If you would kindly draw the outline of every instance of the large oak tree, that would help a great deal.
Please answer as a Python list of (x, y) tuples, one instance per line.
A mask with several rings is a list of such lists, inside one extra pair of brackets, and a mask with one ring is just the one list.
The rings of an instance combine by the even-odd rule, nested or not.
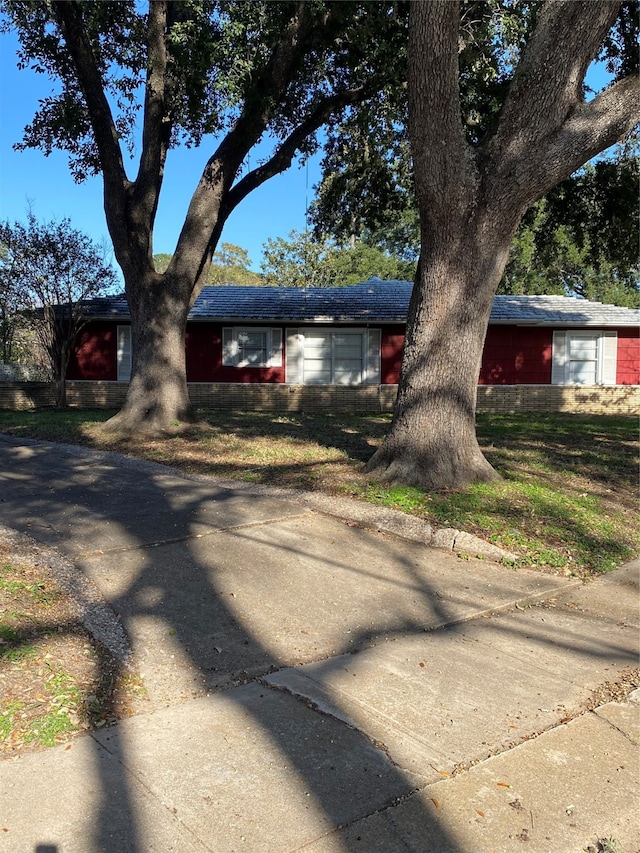
[(640, 91), (637, 74), (624, 74), (592, 100), (585, 99), (585, 74), (616, 22), (622, 4), (608, 0), (548, 0), (539, 4), (523, 4), (535, 11), (522, 33), (522, 46), (501, 69), (505, 94), (493, 116), (490, 111), (479, 120), (485, 125), (469, 134), (469, 116), (462, 107), (459, 52), (467, 34), (461, 30), (460, 4), (447, 0), (411, 3), (409, 49), (409, 131), (421, 228), (421, 255), (410, 307), (401, 375), (391, 430), (367, 467), (376, 478), (432, 488), (456, 488), (475, 481), (488, 481), (498, 477), (479, 449), (475, 431), (476, 392), (482, 352), (493, 300), (507, 261), (511, 240), (525, 211), (551, 188), (630, 131), (640, 118)]
[[(144, 11), (136, 0), (113, 2), (3, 0), (7, 24), (17, 30), (21, 44), (20, 62), (52, 76), (61, 90), (42, 102), (33, 122), (26, 130), (22, 146), (68, 149), (73, 173), (78, 180), (91, 173), (103, 173), (105, 215), (117, 260), (123, 272), (132, 325), (133, 364), (126, 404), (112, 424), (122, 429), (161, 429), (190, 415), (185, 369), (184, 338), (187, 315), (207, 276), (213, 254), (229, 214), (254, 189), (289, 166), (296, 155), (314, 150), (316, 131), (347, 107), (379, 94), (389, 79), (405, 71), (396, 58), (406, 50), (406, 28), (402, 8), (391, 2), (229, 2), (222, 0), (153, 0)], [(180, 143), (211, 145), (168, 267), (160, 274), (153, 262), (153, 228), (170, 147)], [(274, 141), (272, 154), (242, 176), (241, 170), (255, 146), (267, 137)], [(127, 154), (138, 153), (129, 177)]]

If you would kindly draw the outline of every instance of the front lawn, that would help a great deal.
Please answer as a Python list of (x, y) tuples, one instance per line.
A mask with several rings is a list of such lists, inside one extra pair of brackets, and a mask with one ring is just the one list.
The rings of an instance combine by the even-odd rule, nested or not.
[(473, 486), (460, 493), (429, 493), (413, 488), (387, 487), (371, 482), (362, 468), (384, 435), (390, 421), (390, 415), (318, 415), (215, 411), (200, 412), (206, 422), (175, 435), (158, 438), (119, 438), (104, 432), (99, 427), (113, 412), (69, 410), (63, 411), (0, 412), (0, 431), (15, 435), (113, 450), (167, 464), (187, 472), (336, 494), (392, 507), (429, 520), (435, 526), (457, 527), (518, 554), (520, 563), (580, 576), (611, 570), (640, 551), (640, 516), (637, 499), (637, 419), (624, 417), (533, 414), (478, 416), (478, 436), (485, 455), (504, 478), (498, 483)]

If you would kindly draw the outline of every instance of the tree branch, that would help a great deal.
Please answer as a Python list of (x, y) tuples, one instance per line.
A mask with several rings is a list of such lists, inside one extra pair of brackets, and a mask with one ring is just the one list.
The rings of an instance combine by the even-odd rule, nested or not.
[(554, 0), (543, 5), (538, 23), (519, 64), (502, 112), (496, 135), (486, 143), (486, 155), (495, 165), (494, 178), (505, 189), (517, 186), (520, 204), (526, 207), (600, 151), (612, 144), (632, 128), (639, 109), (633, 105), (637, 85), (630, 81), (620, 81), (589, 103), (584, 102), (584, 80), (586, 72), (603, 40), (613, 24), (620, 4), (617, 0)]
[(560, 127), (568, 116), (583, 100), (583, 88), (586, 72), (616, 18), (620, 4), (619, 0), (548, 0), (543, 5), (534, 31), (523, 53), (501, 113), (501, 127), (514, 138), (525, 128), (542, 124), (548, 127)]
[[(272, 115), (274, 107), (282, 98), (297, 66), (303, 58), (310, 39), (319, 26), (314, 11), (314, 5), (306, 2), (298, 2), (295, 12), (273, 50), (266, 66), (245, 102), (241, 113), (235, 125), (206, 164), (201, 178), (192, 197), (174, 255), (167, 271), (182, 277), (200, 281), (207, 263), (212, 236), (221, 231), (217, 225), (222, 201), (229, 190), (244, 159), (265, 130)], [(331, 19), (331, 14), (323, 22), (324, 27)]]
[(137, 240), (146, 257), (150, 262), (152, 249), (150, 237), (156, 213), (171, 132), (171, 124), (168, 120), (166, 107), (167, 71), (168, 60), (165, 35), (168, 19), (167, 0), (156, 0), (149, 3), (147, 51), (147, 70), (140, 164), (133, 191), (132, 215), (137, 231)]
[(356, 89), (343, 91), (323, 100), (310, 114), (278, 147), (270, 159), (249, 173), (230, 190), (225, 199), (222, 213), (225, 220), (239, 203), (256, 188), (271, 178), (287, 169), (290, 165), (296, 153), (307, 138), (324, 124), (331, 115), (348, 106), (359, 102), (365, 97), (366, 87), (360, 87)]
[(462, 123), (459, 88), (458, 46), (459, 40), (459, 4), (450, 0), (421, 0), (410, 5), (408, 74), (409, 96), (409, 134), (416, 173), (427, 176), (427, 180), (415, 182), (421, 213), (429, 212), (429, 216), (447, 216), (453, 209), (467, 206), (470, 200), (468, 167), (471, 161)]
[[(591, 101), (583, 104), (572, 113), (565, 123), (561, 133), (549, 144), (549, 168), (545, 176), (550, 187), (566, 178), (594, 156), (620, 141), (640, 123), (640, 80), (636, 77), (628, 77), (612, 85)], [(562, 160), (562, 169), (553, 167)]]
[(109, 184), (109, 192), (105, 194), (105, 211), (110, 232), (114, 242), (114, 249), (118, 255), (126, 254), (127, 240), (123, 225), (126, 220), (126, 209), (128, 182), (124, 166), (118, 135), (110, 108), (104, 92), (102, 79), (83, 23), (82, 10), (77, 0), (53, 0), (52, 7), (75, 66), (79, 84), (83, 92), (100, 158), (105, 182)]

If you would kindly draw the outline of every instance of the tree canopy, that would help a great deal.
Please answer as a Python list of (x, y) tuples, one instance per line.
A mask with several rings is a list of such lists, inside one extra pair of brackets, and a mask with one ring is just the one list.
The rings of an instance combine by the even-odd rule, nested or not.
[[(550, 191), (543, 202), (536, 203), (522, 221), (515, 236), (509, 264), (498, 292), (575, 294), (632, 306), (638, 300), (638, 263), (637, 224), (639, 219), (637, 138), (633, 136), (613, 152), (582, 168)], [(416, 260), (420, 249), (420, 229), (408, 132), (406, 87), (387, 87), (376, 103), (349, 110), (341, 122), (331, 125), (322, 165), (322, 175), (310, 213), (316, 239), (329, 237), (340, 243), (360, 241), (383, 248), (397, 256)], [(480, 145), (493, 131), (516, 64), (541, 11), (543, 3), (460, 3), (458, 93), (465, 138), (472, 145)], [(637, 31), (637, 4), (626, 2), (620, 5), (617, 19), (594, 58), (614, 81), (639, 72), (634, 36)]]

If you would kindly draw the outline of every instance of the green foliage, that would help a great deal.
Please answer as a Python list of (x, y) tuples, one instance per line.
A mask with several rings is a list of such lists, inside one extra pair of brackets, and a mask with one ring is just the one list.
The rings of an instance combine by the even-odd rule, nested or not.
[(589, 165), (558, 186), (527, 212), (513, 241), (509, 260), (499, 293), (526, 293), (569, 294), (628, 307), (640, 307), (640, 271), (637, 240), (637, 225), (640, 209), (637, 189), (640, 176), (637, 154), (637, 141), (629, 142), (618, 150), (616, 157), (601, 160)]
[[(597, 301), (629, 307), (640, 307), (640, 274), (637, 233), (640, 207), (637, 189), (640, 176), (637, 139), (633, 138), (618, 148), (614, 155), (590, 164), (560, 184), (526, 213), (513, 240), (508, 264), (498, 292), (509, 294), (543, 294), (576, 295)], [(388, 160), (383, 163), (390, 172), (381, 177), (383, 162), (373, 153), (374, 168), (370, 171), (359, 169), (346, 158), (342, 170), (326, 175), (318, 190), (318, 197), (312, 208), (316, 236), (330, 226), (339, 239), (346, 239), (349, 233), (359, 234), (366, 245), (381, 246), (399, 258), (416, 259), (419, 246), (419, 222), (408, 165), (407, 151), (392, 165)], [(329, 154), (334, 153), (336, 163), (355, 141), (353, 136), (345, 136), (342, 149), (329, 149), (324, 165), (329, 168)], [(372, 191), (372, 181), (380, 191), (380, 205), (368, 206)]]
[[(257, 286), (264, 283), (262, 276), (250, 269), (251, 263), (246, 249), (229, 243), (222, 242), (219, 249), (213, 254), (212, 263), (206, 281), (206, 285), (223, 285), (230, 284), (250, 286)], [(154, 255), (154, 265), (157, 272), (163, 273), (167, 268), (172, 258), (170, 254), (160, 253)]]
[[(615, 157), (605, 157), (563, 182), (529, 211), (514, 240), (510, 263), (500, 289), (504, 293), (569, 293), (632, 307), (640, 304), (638, 265), (638, 148), (632, 139), (619, 149)], [(342, 120), (331, 125), (322, 166), (323, 174), (311, 212), (315, 235), (319, 240), (329, 235), (340, 244), (356, 238), (407, 259), (418, 259), (420, 234), (410, 152), (406, 132), (407, 114), (406, 89), (387, 86), (372, 103), (348, 112)], [(508, 88), (538, 16), (541, 2), (509, 3), (493, 0), (485, 3), (461, 3), (459, 47), (459, 93), (466, 138), (475, 147), (493, 132)], [(615, 80), (635, 72), (637, 65), (638, 4), (625, 1), (598, 57)]]
[[(381, 80), (402, 74), (401, 67), (388, 61), (404, 52), (406, 12), (390, 2), (372, 4), (359, 2), (325, 3), (315, 0), (300, 4), (293, 2), (229, 2), (225, 0), (187, 0), (169, 3), (163, 42), (168, 68), (162, 118), (169, 135), (169, 145), (199, 146), (208, 135), (216, 136), (233, 130), (242, 116), (263, 113), (273, 139), (284, 141), (323, 100), (334, 92), (366, 85), (372, 93), (380, 90)], [(79, 182), (103, 169), (84, 92), (69, 53), (59, 15), (53, 4), (3, 0), (3, 29), (16, 29), (20, 39), (19, 66), (32, 68), (57, 82), (57, 91), (42, 101), (18, 148), (41, 148), (47, 154), (58, 147), (69, 152), (71, 173)], [(105, 0), (78, 4), (78, 11), (99, 72), (100, 85), (110, 102), (118, 134), (131, 156), (139, 149), (138, 127), (144, 107), (147, 70), (164, 60), (154, 54), (148, 29), (149, 15), (144, 5), (133, 0)], [(283, 36), (297, 19), (300, 24), (299, 43), (305, 47), (300, 58), (294, 58), (290, 79), (269, 79), (274, 67), (282, 60)], [(300, 138), (296, 148), (306, 154), (316, 149), (315, 126)]]
[(349, 285), (364, 281), (373, 276), (386, 280), (412, 280), (415, 273), (415, 263), (394, 257), (384, 250), (359, 242), (352, 248), (340, 247), (329, 241), (317, 241), (307, 234), (292, 231), (288, 240), (281, 238), (267, 240), (264, 249), (264, 257), (262, 268), (266, 283), (275, 286), (304, 287), (332, 287)]
[[(311, 210), (315, 236), (319, 239), (329, 235), (340, 244), (356, 237), (408, 260), (418, 260), (420, 233), (413, 182), (413, 171), (407, 135), (408, 95), (405, 76), (406, 50), (405, 46), (390, 59), (399, 73), (385, 82), (374, 98), (346, 113), (344, 117), (329, 124), (322, 167), (322, 181), (316, 188), (317, 198)], [(493, 0), (481, 3), (469, 1), (460, 5), (459, 51), (461, 111), (468, 140), (475, 143), (488, 134), (495, 125), (515, 67), (536, 19), (539, 1), (515, 3)]]

